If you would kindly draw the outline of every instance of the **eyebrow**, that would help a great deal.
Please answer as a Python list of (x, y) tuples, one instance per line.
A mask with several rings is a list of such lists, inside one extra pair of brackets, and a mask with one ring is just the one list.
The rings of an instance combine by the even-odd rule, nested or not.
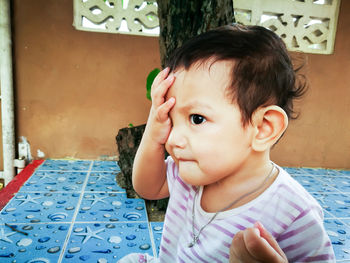
[(179, 107), (179, 111), (187, 111), (194, 108), (198, 108), (202, 109), (213, 110), (213, 107), (207, 104), (199, 102), (200, 101), (193, 101), (189, 103), (188, 103), (183, 106)]

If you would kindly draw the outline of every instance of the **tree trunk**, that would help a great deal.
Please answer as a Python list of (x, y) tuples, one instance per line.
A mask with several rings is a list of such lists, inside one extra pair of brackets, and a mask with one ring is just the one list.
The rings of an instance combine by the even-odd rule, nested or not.
[(134, 159), (138, 148), (141, 141), (144, 130), (146, 125), (144, 123), (143, 125), (132, 127), (123, 128), (119, 130), (116, 139), (118, 148), (119, 156), (118, 164), (121, 170), (121, 174), (118, 175), (116, 179), (118, 183), (122, 188), (126, 189), (127, 195), (129, 198), (133, 198), (138, 197), (132, 186), (132, 172)]
[(235, 22), (233, 10), (233, 0), (188, 0), (183, 1), (177, 0), (158, 0), (158, 13), (160, 28), (159, 47), (160, 45), (161, 64), (163, 68), (167, 60), (174, 50), (179, 47), (188, 39), (196, 35), (200, 34), (216, 27), (231, 24)]
[[(161, 60), (162, 67), (164, 67), (168, 58), (175, 49), (179, 47), (188, 39), (216, 27), (234, 23), (233, 4), (232, 0), (158, 0), (158, 12), (160, 27), (160, 35), (159, 39)], [(119, 164), (121, 169), (121, 173), (117, 178), (118, 183), (125, 188), (129, 197), (137, 197), (131, 183), (133, 161), (143, 133), (145, 125), (128, 128), (120, 129), (117, 136), (117, 142), (119, 153)], [(155, 201), (148, 201), (146, 202), (149, 219), (151, 221), (160, 221), (164, 220), (164, 212), (167, 206), (167, 199)]]

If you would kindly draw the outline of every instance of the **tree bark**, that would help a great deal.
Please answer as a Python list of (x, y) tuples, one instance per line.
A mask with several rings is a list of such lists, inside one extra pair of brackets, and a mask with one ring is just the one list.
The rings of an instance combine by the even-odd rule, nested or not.
[(167, 60), (174, 50), (182, 45), (187, 39), (217, 27), (229, 24), (235, 22), (233, 10), (233, 0), (186, 0), (182, 1), (178, 0), (157, 0), (160, 30), (159, 44), (160, 48), (161, 64), (164, 69)]
[(134, 159), (138, 148), (141, 141), (144, 130), (146, 125), (144, 123), (143, 125), (132, 127), (123, 128), (119, 130), (116, 139), (118, 148), (119, 156), (118, 164), (121, 170), (122, 174), (118, 175), (116, 179), (118, 183), (122, 188), (126, 189), (127, 195), (129, 198), (133, 198), (138, 197), (132, 186), (132, 172)]
[[(164, 67), (168, 58), (175, 49), (179, 47), (188, 39), (216, 27), (234, 23), (233, 4), (232, 0), (158, 0), (158, 12), (160, 27), (160, 35), (159, 39), (161, 60), (162, 67)], [(145, 125), (135, 127), (120, 129), (116, 138), (119, 152), (119, 164), (121, 169), (121, 173), (117, 178), (118, 183), (125, 189), (129, 197), (138, 197), (132, 186), (132, 169), (134, 158), (144, 130)], [(147, 211), (153, 211), (149, 216), (152, 222), (152, 214), (160, 211), (159, 217), (160, 221), (164, 220), (164, 212), (167, 206), (167, 199), (155, 201), (146, 201)]]

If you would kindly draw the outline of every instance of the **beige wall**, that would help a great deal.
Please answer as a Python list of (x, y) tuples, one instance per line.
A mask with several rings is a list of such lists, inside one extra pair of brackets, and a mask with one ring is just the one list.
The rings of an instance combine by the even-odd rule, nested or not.
[(145, 80), (149, 71), (159, 65), (158, 38), (152, 38), (114, 34), (94, 33), (84, 32), (75, 30), (72, 25), (73, 17), (72, 0), (38, 0), (36, 1), (15, 1), (14, 10), (14, 34), (17, 96), (17, 136), (25, 136), (30, 143), (33, 156), (36, 156), (38, 148), (44, 152), (48, 158), (62, 158), (66, 157), (85, 158), (96, 158), (102, 155), (117, 155), (115, 140), (118, 129), (125, 126), (129, 123), (140, 124), (145, 121), (150, 103), (145, 98)]
[(300, 109), (301, 114), (298, 120), (292, 121), (286, 135), (276, 147), (273, 152), (272, 157), (276, 162), (291, 166), (327, 167), (328, 168), (350, 168), (350, 119), (349, 115), (350, 109), (350, 18), (350, 1), (343, 0), (341, 3), (337, 31), (334, 54), (330, 55), (321, 55), (307, 54), (305, 71), (310, 84), (308, 92), (303, 99), (298, 105)]
[[(33, 157), (37, 157), (37, 149), (43, 151), (47, 158), (97, 158), (102, 155), (115, 156), (117, 152), (115, 137), (119, 129), (131, 122), (135, 125), (146, 122), (150, 102), (145, 99), (145, 80), (148, 72), (159, 65), (158, 39), (154, 38), (112, 34), (81, 32), (72, 27), (73, 13), (71, 0), (47, 0), (25, 1), (15, 0), (13, 8), (13, 27), (14, 37), (17, 137), (25, 135), (30, 143)], [(311, 84), (308, 94), (298, 105), (302, 113), (298, 121), (293, 121), (287, 133), (273, 151), (272, 158), (281, 165), (341, 168), (350, 168), (350, 137), (347, 132), (350, 128), (350, 119), (346, 116), (350, 109), (349, 95), (350, 69), (349, 52), (350, 30), (347, 26), (350, 22), (348, 14), (350, 10), (350, 2), (342, 0), (334, 55), (306, 55), (307, 65), (305, 69)]]

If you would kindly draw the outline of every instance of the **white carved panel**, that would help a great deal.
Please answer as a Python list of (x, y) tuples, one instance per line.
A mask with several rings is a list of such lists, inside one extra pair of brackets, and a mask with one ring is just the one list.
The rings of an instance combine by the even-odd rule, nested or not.
[(159, 28), (159, 22), (157, 14), (157, 7), (156, 0), (145, 1), (143, 0), (74, 0), (74, 27), (79, 30), (115, 33), (121, 33), (139, 35), (159, 36), (159, 30), (154, 32), (154, 29)]
[(288, 50), (295, 51), (301, 51), (309, 53), (330, 54), (333, 52), (336, 29), (340, 3), (340, 0), (233, 0), (236, 21), (246, 25), (260, 25), (269, 28), (281, 37), (287, 45)]
[[(233, 0), (236, 22), (248, 25), (260, 25), (269, 28), (282, 38), (290, 51), (300, 51), (309, 53), (330, 54), (333, 52), (339, 8), (341, 0)], [(74, 27), (79, 30), (131, 34), (150, 36), (159, 36), (159, 22), (157, 14), (157, 7), (156, 0), (74, 0)]]

